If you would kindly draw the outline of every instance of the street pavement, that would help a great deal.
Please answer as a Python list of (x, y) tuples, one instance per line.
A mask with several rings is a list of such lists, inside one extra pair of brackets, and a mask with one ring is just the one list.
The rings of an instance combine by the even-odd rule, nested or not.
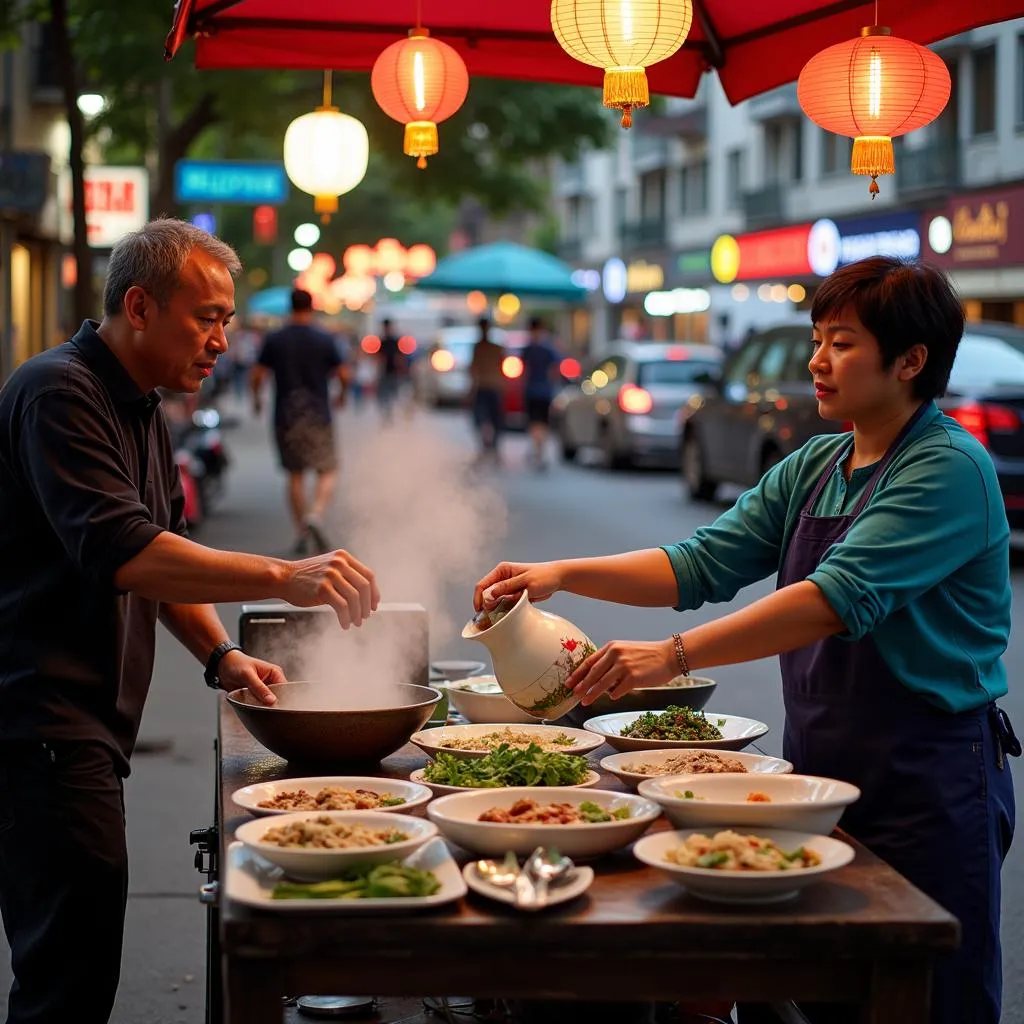
[[(383, 427), (373, 406), (345, 410), (339, 429), (343, 464), (339, 493), (329, 524), (333, 541), (347, 547), (378, 569), (385, 600), (420, 600), (431, 612), (431, 655), (436, 658), (477, 658), (485, 649), (457, 635), (470, 610), (472, 583), (500, 558), (529, 560), (598, 554), (650, 546), (686, 537), (725, 506), (687, 504), (675, 474), (637, 470), (617, 473), (554, 462), (545, 473), (528, 468), (524, 436), (508, 437), (503, 467), (473, 470), (473, 443), (463, 414), (415, 412)], [(189, 831), (210, 824), (213, 811), (213, 747), (217, 696), (203, 686), (200, 667), (166, 634), (160, 634), (153, 684), (126, 793), (131, 879), (121, 989), (112, 1019), (115, 1024), (201, 1024), (204, 1015), (205, 913), (196, 896), (203, 878), (195, 871)], [(233, 462), (223, 503), (194, 538), (215, 547), (282, 555), (292, 542), (282, 478), (268, 440), (268, 427), (228, 399), (223, 410), (235, 424), (225, 432)], [(549, 604), (600, 643), (617, 638), (654, 639), (723, 613), (724, 605), (681, 616), (670, 610), (631, 609), (558, 594)], [(762, 744), (769, 754), (780, 754), (783, 714), (777, 661), (769, 660), (710, 672), (719, 683), (711, 709), (760, 719), (772, 727)], [(1024, 844), (1018, 840), (1004, 870), (1004, 1024), (1024, 1024), (1024, 975), (1016, 968), (1024, 951)], [(1002, 704), (1024, 731), (1024, 693), (1016, 684), (1024, 663), (1024, 637), (1018, 632), (1012, 639), (1006, 660), (1013, 689)], [(0, 948), (0, 1008), (5, 1009), (10, 977), (6, 947)], [(745, 590), (731, 607), (738, 607), (770, 591), (769, 581)], [(238, 605), (220, 609), (231, 634), (237, 634)], [(1024, 567), (1014, 569), (1014, 601), (1024, 598)]]

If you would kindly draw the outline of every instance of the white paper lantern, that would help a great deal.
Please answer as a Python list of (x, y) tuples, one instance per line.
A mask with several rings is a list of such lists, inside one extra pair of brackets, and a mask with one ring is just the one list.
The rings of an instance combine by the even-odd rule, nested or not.
[(347, 193), (358, 185), (366, 173), (368, 161), (368, 136), (365, 128), (360, 121), (331, 107), (321, 107), (296, 119), (289, 125), (284, 138), (284, 165), (289, 178), (299, 189), (315, 196), (315, 208), (325, 222), (338, 208), (338, 196)]

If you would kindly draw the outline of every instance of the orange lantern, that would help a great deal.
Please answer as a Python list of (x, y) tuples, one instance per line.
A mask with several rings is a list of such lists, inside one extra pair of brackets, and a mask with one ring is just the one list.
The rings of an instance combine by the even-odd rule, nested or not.
[(377, 57), (371, 73), (371, 88), (378, 104), (390, 117), (405, 124), (404, 151), (407, 155), (418, 157), (417, 167), (426, 168), (426, 157), (438, 152), (437, 123), (453, 115), (462, 105), (467, 94), (469, 82), (468, 71), (460, 55), (449, 45), (430, 37), (427, 29), (418, 27), (410, 30), (408, 38), (391, 44)]
[(944, 110), (950, 96), (951, 82), (948, 69), (939, 55), (911, 41), (892, 36), (889, 28), (874, 26), (863, 29), (861, 37), (832, 46), (815, 55), (803, 68), (798, 79), (798, 99), (803, 110), (811, 120), (827, 131), (854, 138), (851, 172), (871, 176), (871, 197), (878, 193), (877, 176), (895, 172), (892, 138), (929, 124)]

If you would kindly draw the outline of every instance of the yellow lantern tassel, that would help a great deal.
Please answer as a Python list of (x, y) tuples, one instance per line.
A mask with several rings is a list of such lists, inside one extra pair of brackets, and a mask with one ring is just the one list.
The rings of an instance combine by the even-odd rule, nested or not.
[(404, 151), (406, 155), (418, 157), (417, 165), (421, 170), (426, 167), (426, 157), (436, 154), (438, 150), (438, 135), (436, 123), (429, 121), (414, 121), (406, 124), (404, 138)]
[(878, 175), (893, 174), (895, 170), (894, 153), (891, 138), (884, 136), (865, 136), (855, 138), (852, 152), (851, 169), (853, 173), (871, 176), (872, 181), (869, 190), (873, 199), (880, 191), (876, 179)]
[(603, 84), (603, 103), (606, 107), (622, 109), (623, 113), (621, 124), (625, 129), (632, 126), (632, 109), (649, 105), (649, 94), (647, 78), (643, 67), (624, 66), (606, 69)]

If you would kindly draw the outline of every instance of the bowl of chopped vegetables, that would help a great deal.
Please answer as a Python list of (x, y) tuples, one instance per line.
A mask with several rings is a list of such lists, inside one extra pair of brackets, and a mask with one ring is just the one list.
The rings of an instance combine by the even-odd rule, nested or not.
[(662, 712), (624, 712), (600, 716), (585, 722), (584, 729), (602, 737), (608, 744), (621, 751), (633, 750), (702, 747), (700, 748), (740, 750), (768, 732), (769, 728), (765, 723), (743, 717), (708, 712), (672, 705)]
[(717, 687), (717, 682), (709, 678), (683, 675), (676, 677), (663, 686), (634, 688), (615, 700), (606, 693), (601, 695), (589, 706), (579, 704), (569, 711), (563, 720), (582, 727), (587, 720), (605, 714), (639, 711), (660, 711), (674, 705), (699, 710), (705, 706)]
[(524, 749), (501, 745), (485, 757), (468, 759), (441, 752), (423, 768), (415, 771), (409, 776), (412, 782), (428, 786), (437, 795), (487, 788), (530, 787), (590, 787), (600, 781), (600, 775), (589, 768), (584, 758), (554, 751), (547, 751), (533, 743)]
[(727, 830), (662, 831), (644, 837), (634, 846), (633, 853), (639, 860), (685, 888), (691, 895), (715, 902), (743, 904), (774, 903), (792, 899), (803, 888), (821, 880), (823, 876), (849, 863), (854, 858), (854, 849), (845, 843), (822, 835), (786, 830), (758, 829), (756, 834)]
[(578, 860), (600, 856), (627, 845), (639, 837), (660, 814), (660, 807), (652, 801), (631, 794), (563, 787), (548, 788), (517, 787), (505, 789), (485, 789), (439, 797), (428, 805), (427, 814), (447, 839), (474, 853), (490, 856), (503, 856), (510, 851), (525, 857), (539, 846), (554, 846), (564, 855)]

